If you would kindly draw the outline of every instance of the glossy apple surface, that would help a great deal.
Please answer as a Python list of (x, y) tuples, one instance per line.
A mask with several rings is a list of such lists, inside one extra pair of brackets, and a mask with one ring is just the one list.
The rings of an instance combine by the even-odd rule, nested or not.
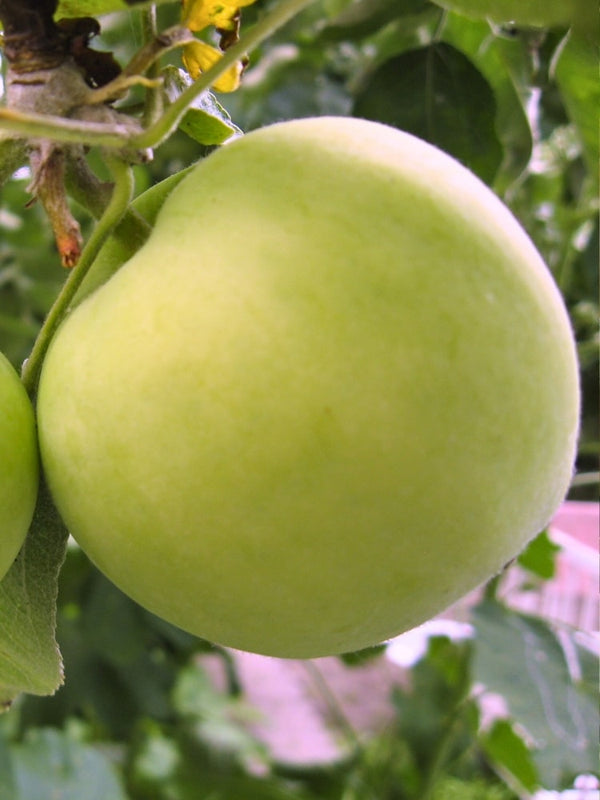
[(422, 622), (492, 575), (545, 526), (569, 486), (578, 426), (578, 380), (574, 343), (561, 297), (534, 247), (509, 212), (485, 186), (450, 157), (414, 137), (376, 123), (356, 119), (322, 118), (280, 123), (252, 133), (220, 149), (198, 165), (169, 195), (146, 246), (72, 313), (55, 338), (43, 369), (38, 404), (42, 457), (55, 500), (74, 537), (103, 572), (141, 604), (183, 628), (215, 642), (275, 656), (314, 657), (366, 647)]
[(26, 536), (33, 513), (37, 494), (39, 472), (37, 442), (33, 409), (25, 390), (14, 369), (4, 355), (0, 353), (0, 580), (4, 577), (15, 558)]

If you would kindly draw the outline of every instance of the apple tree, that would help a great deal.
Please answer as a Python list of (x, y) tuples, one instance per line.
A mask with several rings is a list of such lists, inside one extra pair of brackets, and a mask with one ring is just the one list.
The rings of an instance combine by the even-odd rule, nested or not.
[[(516, 611), (507, 600), (509, 567), (494, 575), (546, 522), (561, 498), (595, 500), (598, 481), (598, 16), (593, 1), (474, 0), (0, 0), (2, 99), (0, 107), (0, 526), (0, 772), (0, 798), (251, 798), (435, 800), (530, 797), (538, 789), (563, 790), (596, 774), (598, 648), (577, 627)], [(380, 640), (422, 621), (492, 574), (468, 613), (472, 634), (466, 642), (437, 636), (388, 695), (388, 725), (367, 733), (350, 723), (315, 661), (302, 662), (325, 698), (343, 747), (326, 765), (282, 763), (255, 733), (232, 646), (278, 656), (338, 655), (346, 670), (381, 669), (392, 653)], [(518, 558), (527, 588), (536, 590), (556, 573), (556, 547), (543, 531)], [(199, 523), (187, 511), (201, 493), (215, 548), (195, 562), (186, 533)], [(194, 584), (213, 620), (198, 628), (188, 622)], [(208, 396), (200, 439), (181, 422), (201, 412), (190, 387)], [(405, 249), (416, 255), (411, 281), (388, 278)], [(411, 611), (396, 630), (378, 622), (396, 616), (399, 583)], [(506, 712), (487, 720), (481, 690), (503, 697)], [(390, 435), (398, 412), (391, 398), (399, 398), (413, 438)], [(366, 618), (372, 636), (354, 635), (340, 609)], [(198, 296), (211, 303), (201, 340), (194, 341)], [(389, 547), (399, 522), (415, 536), (411, 550)], [(194, 251), (203, 250), (209, 281), (198, 285)], [(309, 418), (306, 400), (325, 390), (330, 399)], [(283, 280), (277, 266), (282, 253), (301, 279)], [(454, 595), (444, 586), (454, 571), (469, 576)], [(171, 332), (171, 361), (151, 329)], [(148, 410), (168, 406), (172, 412), (144, 428)], [(455, 268), (467, 259), (487, 266), (479, 276)], [(275, 550), (271, 533), (287, 527), (293, 535)], [(242, 637), (219, 635), (229, 614)], [(224, 685), (212, 683), (206, 666), (217, 661)], [(153, 262), (137, 281), (127, 279), (143, 261)], [(135, 463), (128, 456), (143, 438), (148, 445)], [(212, 477), (184, 483), (199, 467)], [(367, 266), (350, 276), (336, 264)], [(133, 403), (119, 388), (134, 383)], [(400, 308), (406, 328), (393, 333)], [(249, 530), (261, 547), (236, 535)], [(484, 440), (492, 422), (501, 434)]]

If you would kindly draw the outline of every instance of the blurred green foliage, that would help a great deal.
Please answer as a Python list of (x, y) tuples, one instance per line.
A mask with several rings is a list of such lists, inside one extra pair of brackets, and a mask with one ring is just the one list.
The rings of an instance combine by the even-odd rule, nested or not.
[[(182, 633), (137, 607), (104, 579), (75, 547), (70, 547), (60, 581), (58, 635), (68, 675), (64, 687), (52, 698), (23, 697), (0, 721), (0, 800), (38, 800), (49, 796), (69, 800), (489, 800), (513, 800), (540, 786), (556, 790), (571, 786), (578, 773), (597, 770), (594, 737), (598, 717), (597, 658), (579, 643), (576, 630), (555, 631), (547, 622), (510, 611), (492, 593), (473, 614), (474, 639), (460, 643), (437, 637), (409, 673), (409, 686), (397, 685), (389, 698), (394, 720), (376, 734), (366, 735), (341, 725), (336, 733), (348, 744), (347, 756), (324, 766), (280, 764), (254, 732), (232, 653)], [(596, 499), (599, 443), (598, 398), (598, 110), (597, 51), (561, 30), (502, 28), (445, 12), (426, 0), (321, 0), (297, 17), (252, 55), (242, 87), (236, 93), (216, 98), (242, 132), (282, 119), (325, 114), (357, 115), (388, 122), (433, 142), (466, 163), (506, 201), (537, 244), (564, 295), (578, 340), (583, 388), (582, 435), (572, 498)], [(0, 347), (17, 367), (26, 359), (41, 322), (65, 279), (41, 208), (28, 204), (26, 168), (0, 188)], [(135, 167), (138, 193), (203, 157), (213, 142), (202, 137), (229, 124), (224, 111), (207, 120), (202, 109), (156, 151), (151, 164)], [(98, 48), (112, 50), (123, 64), (142, 43), (141, 11), (103, 17)], [(536, 581), (551, 577), (556, 554), (549, 539), (541, 537), (522, 561)], [(505, 697), (509, 716), (482, 728), (482, 686)], [(225, 688), (216, 689), (203, 666), (208, 655), (221, 661), (227, 679)], [(345, 658), (349, 668), (385, 660), (385, 647)], [(166, 3), (157, 10), (160, 28), (178, 21), (178, 4)], [(244, 10), (244, 24), (251, 24), (271, 3), (263, 1)], [(91, 229), (90, 217), (74, 204), (85, 234)], [(97, 152), (90, 152), (89, 162), (105, 177)], [(171, 70), (182, 67), (177, 54), (165, 59)]]

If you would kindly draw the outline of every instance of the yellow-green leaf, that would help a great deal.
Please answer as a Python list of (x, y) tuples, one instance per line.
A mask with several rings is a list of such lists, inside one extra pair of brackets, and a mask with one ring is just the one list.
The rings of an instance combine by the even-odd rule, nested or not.
[(183, 0), (183, 8), (182, 21), (191, 31), (199, 31), (209, 26), (214, 26), (223, 30), (233, 30), (236, 26), (236, 18), (241, 7), (250, 5), (256, 0)]
[[(182, 59), (186, 68), (194, 80), (198, 78), (201, 73), (205, 72), (222, 58), (222, 53), (217, 49), (201, 41), (193, 41), (183, 47)], [(243, 68), (241, 62), (236, 62), (221, 75), (212, 86), (218, 92), (231, 92), (238, 88)]]

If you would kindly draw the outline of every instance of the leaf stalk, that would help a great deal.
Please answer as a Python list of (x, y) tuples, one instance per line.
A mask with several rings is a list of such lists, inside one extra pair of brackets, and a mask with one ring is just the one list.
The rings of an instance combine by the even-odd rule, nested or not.
[(201, 93), (209, 89), (226, 70), (253, 50), (298, 13), (307, 7), (316, 0), (285, 0), (252, 28), (236, 43), (226, 50), (221, 59), (205, 72), (164, 111), (160, 119), (143, 132), (132, 137), (131, 145), (138, 149), (153, 148), (159, 145), (172, 133), (187, 110)]
[(43, 360), (53, 337), (60, 324), (72, 306), (72, 300), (106, 239), (125, 214), (133, 196), (134, 182), (132, 167), (119, 159), (109, 156), (105, 158), (114, 178), (114, 187), (110, 201), (103, 214), (94, 228), (77, 264), (71, 272), (55, 302), (51, 308), (35, 342), (30, 355), (23, 367), (21, 378), (31, 398), (35, 397)]

